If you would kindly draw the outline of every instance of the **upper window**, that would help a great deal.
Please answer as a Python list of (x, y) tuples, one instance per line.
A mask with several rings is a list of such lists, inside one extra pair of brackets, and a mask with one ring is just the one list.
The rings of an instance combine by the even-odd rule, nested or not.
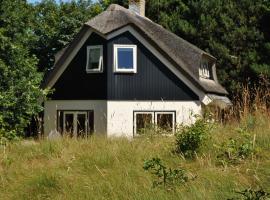
[(199, 76), (202, 78), (210, 79), (211, 75), (210, 77), (210, 65), (209, 67), (210, 63), (209, 62), (205, 60), (205, 61), (202, 62), (200, 67), (199, 70)]
[(114, 70), (115, 72), (119, 72), (136, 73), (137, 69), (137, 46), (135, 45), (114, 45)]
[(88, 46), (87, 49), (87, 60), (86, 71), (90, 73), (95, 72), (102, 72), (103, 70), (103, 46), (101, 45), (97, 45), (99, 46)]

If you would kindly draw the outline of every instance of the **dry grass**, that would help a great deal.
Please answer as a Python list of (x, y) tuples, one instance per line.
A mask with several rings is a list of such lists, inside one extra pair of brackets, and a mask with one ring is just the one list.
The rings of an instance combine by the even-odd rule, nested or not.
[[(243, 87), (242, 95), (234, 99), (235, 105), (225, 116), (227, 123), (217, 124), (208, 142), (194, 160), (188, 160), (172, 153), (175, 143), (175, 137), (143, 137), (132, 140), (123, 139), (108, 139), (101, 137), (92, 137), (88, 139), (70, 139), (66, 138), (56, 141), (41, 140), (37, 141), (22, 141), (11, 143), (6, 146), (0, 146), (0, 199), (122, 199), (139, 199), (155, 200), (162, 199), (226, 199), (235, 197), (235, 192), (251, 187), (255, 189), (261, 187), (270, 192), (270, 116), (269, 111), (270, 91), (269, 82), (265, 80), (259, 87), (252, 90), (248, 87)], [(174, 168), (181, 168), (187, 170), (189, 175), (196, 178), (169, 191), (161, 187), (157, 188), (152, 188), (153, 177), (142, 169), (144, 160), (159, 156), (167, 166)], [(217, 147), (231, 138), (241, 137), (237, 131), (239, 127), (248, 127), (250, 133), (253, 138), (257, 153), (236, 165), (217, 165), (217, 156), (220, 152)]]
[[(264, 115), (256, 115), (252, 134), (256, 134), (256, 145), (259, 149), (258, 155), (239, 164), (225, 167), (216, 164), (216, 156), (218, 152), (215, 146), (219, 145), (237, 133), (235, 129), (250, 122), (243, 120), (238, 124), (217, 125), (212, 134), (212, 138), (195, 160), (186, 160), (182, 157), (172, 153), (174, 146), (174, 137), (138, 138), (131, 141), (126, 139), (108, 139), (100, 137), (95, 137), (85, 140), (65, 139), (57, 141), (22, 141), (10, 144), (5, 149), (1, 146), (0, 159), (0, 199), (156, 199), (227, 199), (235, 196), (234, 190), (240, 190), (250, 187), (256, 188), (260, 186), (269, 191), (270, 185), (270, 127), (269, 118)], [(176, 187), (175, 191), (169, 191), (163, 188), (152, 188), (153, 177), (142, 169), (144, 160), (159, 156), (166, 165), (175, 168), (182, 168), (187, 170), (189, 175), (196, 178), (181, 186)]]

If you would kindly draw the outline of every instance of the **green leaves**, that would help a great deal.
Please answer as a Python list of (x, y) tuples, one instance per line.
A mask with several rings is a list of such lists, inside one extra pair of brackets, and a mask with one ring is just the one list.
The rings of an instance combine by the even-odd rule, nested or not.
[(257, 77), (262, 73), (269, 77), (270, 65), (268, 45), (270, 38), (270, 31), (268, 23), (270, 19), (270, 6), (268, 2), (263, 0), (256, 1), (242, 0), (238, 1), (228, 0), (201, 0), (195, 1), (179, 0), (163, 1), (149, 0), (147, 3), (147, 16), (151, 19), (172, 31), (176, 34), (215, 56), (218, 62), (217, 70), (218, 76), (222, 84), (227, 87), (228, 91), (232, 94), (237, 93), (238, 84), (245, 82), (249, 77), (251, 82), (255, 84), (258, 80)]
[(201, 147), (204, 143), (208, 137), (211, 129), (211, 124), (209, 121), (208, 123), (206, 119), (201, 118), (197, 118), (196, 122), (195, 123), (190, 125), (182, 126), (179, 131), (176, 132), (176, 151), (177, 153), (181, 153), (185, 156), (189, 158), (192, 158), (195, 154), (195, 153), (199, 151)]
[(149, 160), (146, 160), (144, 163), (143, 169), (147, 171), (149, 171), (154, 175), (156, 176), (157, 180), (153, 181), (153, 187), (158, 187), (156, 186), (162, 185), (165, 187), (173, 187), (177, 185), (182, 184), (188, 181), (188, 177), (185, 170), (181, 169), (170, 169), (172, 168), (167, 169), (167, 167), (163, 165), (161, 159), (157, 157)]
[[(29, 123), (31, 117), (41, 111), (42, 108), (38, 99), (43, 97), (42, 91), (39, 87), (42, 78), (42, 74), (38, 73), (36, 67), (37, 61), (36, 57), (29, 54), (28, 43), (32, 39), (31, 34), (27, 31), (25, 27), (29, 27), (28, 7), (26, 3), (22, 1), (9, 1), (5, 0), (0, 6), (1, 13), (0, 18), (0, 24), (2, 24), (0, 31), (0, 112), (0, 138), (13, 139), (23, 134), (24, 129)], [(7, 16), (11, 16), (8, 19)]]

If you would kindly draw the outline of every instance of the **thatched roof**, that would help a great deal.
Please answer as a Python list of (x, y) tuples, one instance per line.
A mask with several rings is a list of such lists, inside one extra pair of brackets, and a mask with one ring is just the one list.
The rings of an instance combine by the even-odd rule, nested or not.
[[(213, 61), (217, 60), (213, 56), (204, 51), (200, 49), (194, 45), (181, 38), (145, 17), (140, 16), (125, 8), (115, 4), (111, 4), (108, 9), (90, 20), (91, 21), (86, 22), (82, 30), (89, 27), (102, 34), (103, 35), (107, 35), (125, 26), (130, 25), (134, 27), (144, 37), (156, 47), (170, 61), (177, 67), (180, 71), (200, 89), (207, 93), (223, 94), (227, 94), (227, 91), (219, 84), (217, 80), (203, 80), (199, 78), (199, 67), (201, 63), (202, 56), (206, 56)], [(68, 49), (73, 47), (74, 40), (64, 53), (63, 53), (61, 58), (56, 61), (55, 68), (57, 68), (62, 58), (68, 56)], [(81, 35), (81, 31), (75, 39), (77, 42)], [(53, 71), (58, 70), (54, 69)]]

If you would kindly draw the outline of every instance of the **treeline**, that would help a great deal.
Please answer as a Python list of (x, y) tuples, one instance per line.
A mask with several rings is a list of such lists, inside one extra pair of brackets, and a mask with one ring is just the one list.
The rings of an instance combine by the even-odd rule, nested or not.
[[(0, 138), (12, 138), (23, 133), (32, 116), (42, 110), (40, 103), (48, 91), (41, 90), (39, 86), (45, 73), (52, 69), (54, 61), (54, 54), (68, 44), (74, 37), (84, 22), (103, 11), (113, 2), (128, 7), (128, 0), (101, 0), (94, 2), (87, 0), (81, 0), (57, 3), (53, 0), (44, 0), (39, 3), (31, 4), (24, 0), (1, 0), (0, 5)], [(213, 55), (218, 59), (218, 75), (221, 83), (226, 86), (231, 96), (238, 92), (242, 83), (256, 84), (261, 74), (269, 80), (270, 74), (270, 0), (264, 0), (185, 0), (147, 0), (146, 14), (149, 18)]]

